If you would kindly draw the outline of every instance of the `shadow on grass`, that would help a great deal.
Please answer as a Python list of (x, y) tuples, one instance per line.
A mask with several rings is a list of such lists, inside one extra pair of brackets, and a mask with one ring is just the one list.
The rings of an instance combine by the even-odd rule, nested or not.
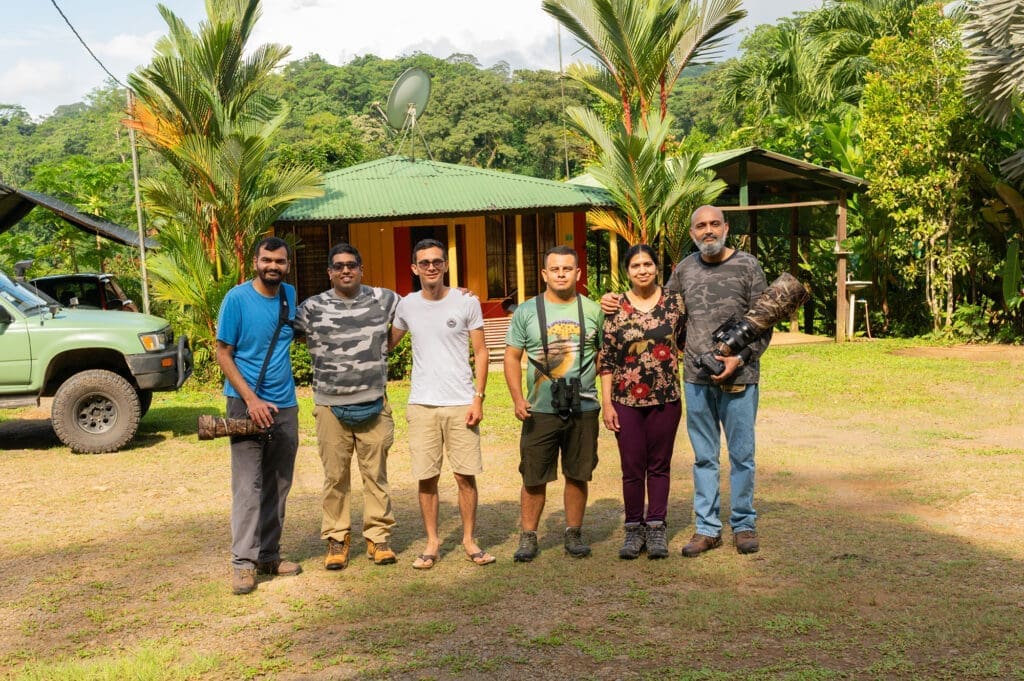
[(63, 446), (55, 434), (50, 419), (13, 418), (0, 423), (0, 451), (49, 449)]
[[(0, 604), (20, 622), (0, 651), (0, 660), (16, 646), (53, 656), (95, 646), (101, 650), (143, 637), (169, 637), (197, 650), (227, 656), (226, 676), (275, 668), (274, 678), (536, 678), (769, 679), (895, 678), (1020, 678), (1024, 671), (1020, 618), (1024, 609), (1023, 561), (922, 529), (907, 520), (867, 517), (836, 507), (809, 507), (766, 494), (761, 529), (763, 548), (756, 556), (740, 556), (727, 546), (692, 560), (678, 557), (682, 540), (676, 537), (668, 561), (620, 561), (615, 557), (621, 537), (621, 500), (604, 495), (591, 500), (585, 525), (595, 553), (589, 560), (571, 560), (560, 548), (564, 518), (559, 504), (543, 519), (542, 552), (531, 564), (514, 564), (510, 557), (517, 543), (517, 500), (480, 504), (478, 540), (499, 562), (482, 570), (462, 559), (457, 506), (442, 501), (440, 517), (444, 547), (441, 562), (427, 573), (410, 569), (423, 537), (413, 489), (395, 493), (397, 566), (373, 567), (356, 542), (349, 569), (331, 574), (322, 569), (319, 495), (314, 491), (291, 495), (285, 531), (285, 554), (303, 563), (306, 573), (296, 578), (263, 578), (254, 596), (231, 597), (227, 584), (228, 513), (193, 513), (179, 520), (146, 522), (122, 532), (0, 559)], [(361, 493), (354, 493), (354, 539), (360, 535)]]
[[(169, 439), (185, 436), (196, 436), (196, 424), (198, 415), (212, 411), (205, 407), (169, 406), (155, 405), (140, 421), (135, 438), (122, 450), (140, 449), (155, 446)], [(47, 418), (14, 418), (0, 423), (0, 451), (47, 449), (63, 446), (54, 432), (51, 420)]]
[(143, 419), (140, 423), (139, 431), (136, 439), (140, 442), (140, 446), (155, 444), (169, 438), (173, 438), (185, 436), (197, 436), (197, 420), (200, 415), (213, 413), (221, 416), (222, 412), (204, 406), (155, 405)]

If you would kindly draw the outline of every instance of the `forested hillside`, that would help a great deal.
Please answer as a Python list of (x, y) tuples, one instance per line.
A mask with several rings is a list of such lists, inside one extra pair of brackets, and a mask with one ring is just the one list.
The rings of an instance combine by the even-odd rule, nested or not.
[[(874, 332), (889, 335), (939, 334), (948, 337), (1013, 340), (1024, 336), (1021, 253), (1024, 242), (1024, 88), (1013, 65), (1024, 64), (1024, 51), (1009, 37), (1024, 20), (1018, 3), (981, 2), (946, 12), (926, 0), (828, 0), (821, 8), (757, 27), (742, 42), (739, 56), (717, 64), (696, 64), (685, 70), (659, 105), (671, 129), (660, 149), (670, 157), (755, 145), (867, 179), (870, 190), (850, 200), (848, 240), (813, 243), (800, 265), (824, 313), (813, 331), (833, 333), (836, 250), (849, 251), (852, 277), (873, 283), (865, 293)], [(289, 63), (274, 74), (268, 88), (290, 106), (288, 118), (272, 139), (267, 159), (272, 168), (303, 166), (326, 172), (396, 153), (397, 141), (379, 113), (396, 78), (409, 67), (420, 67), (432, 75), (432, 96), (419, 122), (416, 152), (441, 160), (559, 180), (580, 174), (600, 156), (588, 137), (576, 133), (564, 112), (575, 105), (588, 107), (608, 130), (623, 127), (622, 108), (572, 80), (548, 71), (513, 70), (508, 64), (480, 65), (472, 55), (456, 54), (444, 59), (418, 54), (397, 59), (362, 56), (338, 67), (315, 55)], [(17, 103), (0, 104), (0, 182), (57, 196), (107, 220), (135, 227), (124, 91), (110, 86), (96, 91), (85, 102), (62, 107), (43, 120), (33, 120)], [(0, 265), (30, 256), (38, 260), (34, 275), (56, 270), (104, 268), (122, 274), (134, 294), (137, 266), (131, 253), (94, 240), (36, 210), (20, 227), (0, 236)], [(160, 156), (142, 145), (141, 161), (143, 177), (171, 177)], [(758, 252), (768, 272), (788, 269), (788, 247)], [(592, 232), (592, 243), (607, 242), (607, 232)], [(673, 216), (675, 231), (685, 220)]]

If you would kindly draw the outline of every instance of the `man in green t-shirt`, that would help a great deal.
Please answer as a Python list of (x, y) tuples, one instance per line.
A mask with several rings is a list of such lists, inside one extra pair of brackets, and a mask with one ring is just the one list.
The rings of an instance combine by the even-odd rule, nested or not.
[[(565, 479), (564, 503), (566, 518), (564, 544), (569, 555), (580, 558), (590, 555), (591, 549), (582, 539), (581, 530), (588, 494), (588, 483), (596, 466), (600, 408), (596, 386), (596, 357), (600, 346), (603, 315), (597, 303), (577, 294), (576, 286), (581, 274), (577, 253), (567, 246), (556, 246), (546, 253), (541, 273), (546, 286), (545, 292), (519, 306), (514, 313), (506, 339), (504, 370), (517, 418), (523, 422), (520, 443), (521, 461), (519, 469), (523, 479), (521, 495), (521, 538), (513, 561), (529, 563), (538, 553), (537, 527), (545, 504), (547, 483), (556, 479), (559, 454)], [(522, 389), (522, 361), (524, 351), (528, 357), (526, 398)]]

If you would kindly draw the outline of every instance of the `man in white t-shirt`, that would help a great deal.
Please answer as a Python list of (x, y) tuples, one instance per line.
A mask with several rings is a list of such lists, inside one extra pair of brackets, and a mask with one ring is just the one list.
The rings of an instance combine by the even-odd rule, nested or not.
[[(412, 564), (415, 569), (431, 569), (441, 556), (438, 529), (439, 500), (438, 485), (443, 455), (445, 450), (458, 487), (458, 501), (463, 527), (463, 546), (468, 560), (478, 565), (492, 564), (496, 559), (480, 548), (474, 537), (478, 495), (475, 476), (482, 471), (479, 424), (482, 419), (489, 358), (485, 342), (481, 307), (478, 299), (445, 285), (444, 278), (448, 265), (444, 245), (435, 239), (423, 239), (413, 249), (411, 270), (420, 280), (421, 291), (402, 298), (397, 308), (391, 331), (391, 347), (395, 346), (408, 331), (412, 333), (413, 367), (407, 417), (412, 473), (418, 481), (418, 495), (427, 538), (426, 548)], [(472, 344), (476, 371), (470, 366), (468, 349)]]

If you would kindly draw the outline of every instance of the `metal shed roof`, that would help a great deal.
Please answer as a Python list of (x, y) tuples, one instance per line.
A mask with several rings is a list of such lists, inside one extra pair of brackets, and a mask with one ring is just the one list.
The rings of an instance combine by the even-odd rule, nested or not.
[(609, 194), (602, 188), (586, 187), (510, 173), (402, 156), (390, 157), (331, 172), (324, 176), (324, 195), (318, 198), (295, 201), (277, 221), (339, 220), (354, 221), (364, 220), (468, 215), (529, 210), (583, 210), (614, 205)]
[[(724, 181), (729, 187), (724, 196), (734, 195), (742, 183), (741, 164), (746, 166), (746, 177), (748, 185), (758, 185), (762, 197), (776, 193), (782, 193), (796, 188), (807, 192), (844, 190), (851, 193), (861, 192), (867, 189), (868, 183), (863, 179), (785, 155), (756, 147), (746, 147), (705, 154), (697, 165), (701, 169), (714, 171), (716, 177)], [(600, 183), (588, 172), (572, 178), (569, 182), (579, 186), (600, 187)]]
[(741, 163), (745, 163), (747, 182), (751, 184), (812, 185), (851, 192), (861, 192), (867, 189), (868, 183), (863, 179), (782, 154), (755, 147), (746, 147), (705, 154), (699, 163), (699, 168), (712, 170), (732, 188), (741, 184)]
[[(67, 222), (82, 229), (123, 244), (137, 247), (139, 243), (137, 232), (81, 212), (69, 204), (44, 194), (16, 188), (0, 183), (0, 233), (5, 232), (15, 225), (37, 206), (48, 209)], [(156, 242), (151, 239), (146, 239), (146, 247), (156, 247)]]

